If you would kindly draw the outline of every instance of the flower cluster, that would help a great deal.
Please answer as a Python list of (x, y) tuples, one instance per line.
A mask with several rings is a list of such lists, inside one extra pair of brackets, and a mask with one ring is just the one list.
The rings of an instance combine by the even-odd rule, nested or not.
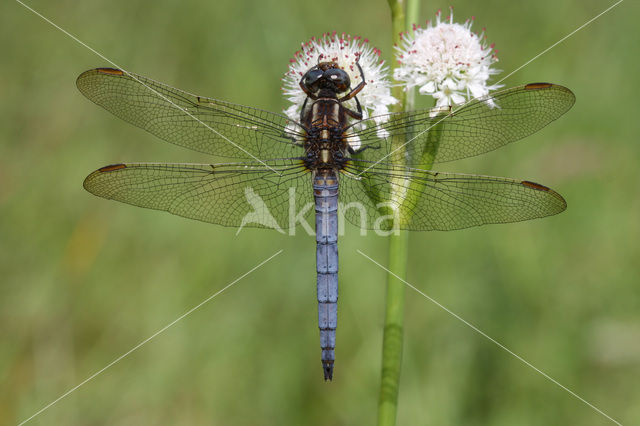
[[(335, 32), (331, 34), (325, 34), (320, 38), (314, 38), (303, 44), (301, 48), (290, 61), (288, 70), (283, 78), (283, 92), (292, 105), (284, 111), (291, 120), (299, 120), (301, 108), (306, 98), (306, 94), (300, 89), (299, 82), (302, 76), (311, 68), (321, 62), (336, 62), (349, 76), (352, 88), (356, 87), (362, 80), (356, 61), (362, 67), (367, 84), (358, 95), (363, 111), (364, 118), (381, 115), (389, 113), (389, 105), (399, 102), (390, 93), (391, 84), (388, 78), (388, 68), (380, 58), (380, 51), (370, 46), (368, 40), (343, 34), (339, 37)], [(355, 109), (355, 99), (345, 103), (348, 108)]]
[[(434, 111), (463, 103), (472, 98), (481, 98), (502, 85), (488, 85), (487, 80), (501, 71), (490, 68), (498, 60), (493, 45), (486, 46), (484, 32), (477, 34), (471, 31), (473, 19), (461, 24), (453, 23), (453, 13), (444, 21), (439, 10), (434, 23), (428, 21), (426, 27), (414, 26), (412, 31), (404, 33), (400, 45), (396, 47), (396, 55), (399, 65), (394, 71), (395, 80), (401, 82), (407, 90), (418, 86), (420, 94), (429, 95), (436, 99)], [(363, 111), (364, 118), (372, 117), (378, 125), (388, 119), (389, 106), (398, 102), (390, 93), (391, 84), (388, 79), (388, 68), (380, 58), (380, 51), (368, 45), (368, 40), (343, 34), (339, 37), (335, 32), (306, 42), (290, 61), (288, 70), (283, 79), (283, 92), (291, 104), (284, 112), (293, 121), (299, 120), (301, 108), (307, 96), (299, 86), (300, 79), (309, 69), (321, 62), (334, 62), (349, 74), (352, 88), (357, 86), (362, 78), (356, 63), (362, 67), (367, 84), (358, 95)], [(348, 108), (355, 109), (355, 99), (346, 102)], [(485, 101), (491, 106), (495, 106), (490, 98)], [(385, 131), (380, 129), (380, 137), (385, 137)]]
[(446, 22), (441, 20), (441, 14), (438, 10), (435, 25), (428, 21), (425, 29), (415, 25), (412, 32), (404, 33), (401, 44), (396, 47), (396, 53), (400, 66), (395, 69), (394, 78), (405, 83), (406, 88), (419, 87), (419, 93), (433, 96), (436, 100), (436, 107), (446, 107), (465, 102), (473, 97), (478, 98), (501, 86), (486, 84), (489, 77), (500, 72), (489, 67), (497, 61), (493, 45), (487, 47), (484, 41), (484, 31), (479, 35), (471, 32), (472, 20), (468, 20), (462, 25), (453, 22), (453, 12), (448, 18)]

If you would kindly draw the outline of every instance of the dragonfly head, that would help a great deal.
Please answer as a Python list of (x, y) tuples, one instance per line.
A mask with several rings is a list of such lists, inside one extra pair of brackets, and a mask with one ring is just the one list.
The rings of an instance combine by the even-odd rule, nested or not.
[(317, 93), (321, 90), (325, 90), (335, 94), (346, 92), (350, 87), (350, 79), (346, 71), (342, 69), (334, 62), (322, 62), (308, 70), (303, 77), (302, 83), (311, 93)]

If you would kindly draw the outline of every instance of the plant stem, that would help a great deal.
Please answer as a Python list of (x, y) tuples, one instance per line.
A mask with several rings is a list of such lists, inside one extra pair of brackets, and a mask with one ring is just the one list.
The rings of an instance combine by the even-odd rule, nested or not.
[[(388, 0), (389, 6), (391, 11), (392, 25), (392, 40), (395, 45), (399, 45), (401, 40), (401, 33), (405, 32), (406, 25), (405, 21), (404, 0)], [(406, 97), (406, 93), (400, 85), (394, 85), (392, 88), (392, 95), (400, 102), (392, 108), (396, 111), (403, 111)], [(396, 62), (392, 60), (391, 71), (396, 67)]]
[[(392, 426), (396, 424), (400, 376), (402, 359), (403, 333), (404, 283), (390, 272), (387, 277), (386, 307), (382, 354), (381, 380), (378, 410), (378, 426)], [(402, 279), (406, 279), (408, 252), (408, 233), (404, 230), (389, 236), (389, 254), (388, 269)], [(399, 45), (401, 38), (401, 33), (408, 27), (405, 21), (404, 0), (388, 0), (392, 18), (393, 43)], [(408, 94), (398, 85), (392, 88), (394, 96), (400, 101), (395, 111), (413, 109), (413, 94)], [(408, 13), (407, 20), (416, 21), (418, 10), (418, 4), (416, 0), (408, 0)], [(392, 147), (400, 147), (404, 145), (404, 140), (397, 139), (392, 142)], [(403, 158), (402, 149), (394, 157), (394, 163)], [(396, 68), (394, 62), (391, 68)]]
[[(381, 380), (378, 413), (378, 426), (396, 425), (397, 406), (402, 357), (403, 335), (403, 313), (405, 288), (404, 283), (393, 275), (389, 273), (387, 277), (386, 308), (383, 343)], [(400, 277), (406, 277), (408, 244), (408, 231), (401, 231), (396, 235), (390, 235), (389, 240), (389, 258), (388, 269)]]

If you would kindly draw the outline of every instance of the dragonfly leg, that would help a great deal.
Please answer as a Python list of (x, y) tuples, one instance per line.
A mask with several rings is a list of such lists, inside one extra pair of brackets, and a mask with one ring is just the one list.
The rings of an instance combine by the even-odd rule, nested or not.
[(376, 150), (381, 148), (381, 146), (379, 144), (378, 146), (368, 145), (359, 149), (355, 150), (350, 146), (348, 144), (348, 152), (353, 155), (361, 154), (363, 152), (368, 149), (372, 149)]
[(299, 118), (300, 123), (303, 123), (304, 121), (304, 114), (308, 99), (310, 98), (308, 97), (306, 97), (304, 102), (300, 111), (300, 120)]
[(363, 116), (361, 105), (357, 97), (354, 96), (356, 103), (357, 107), (357, 111), (353, 111), (345, 107), (343, 107), (345, 112), (350, 116), (355, 119), (358, 120), (362, 120)]
[(359, 59), (356, 63), (356, 64), (360, 72), (361, 78), (362, 81), (353, 89), (346, 95), (338, 100), (341, 102), (354, 98), (365, 86), (366, 84), (364, 73), (362, 68), (359, 63)]

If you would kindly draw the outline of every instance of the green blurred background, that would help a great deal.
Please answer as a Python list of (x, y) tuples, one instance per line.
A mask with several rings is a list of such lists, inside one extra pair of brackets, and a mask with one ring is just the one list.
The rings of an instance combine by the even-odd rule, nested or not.
[[(267, 230), (229, 229), (99, 199), (82, 190), (83, 178), (99, 166), (122, 161), (210, 162), (209, 158), (168, 144), (110, 115), (84, 98), (75, 88), (75, 77), (86, 69), (110, 65), (17, 3), (9, 1), (1, 4), (0, 134), (0, 424), (15, 424), (25, 419), (278, 250), (283, 253), (32, 420), (29, 424), (138, 425), (142, 424), (317, 425), (374, 424), (376, 417), (386, 273), (356, 252), (357, 248), (386, 265), (387, 240), (349, 227), (340, 242), (340, 304), (335, 381), (322, 381), (315, 300), (315, 244), (304, 232), (292, 238)], [(578, 98), (569, 114), (524, 141), (477, 158), (458, 162), (441, 169), (530, 179), (551, 186), (567, 198), (569, 209), (559, 216), (535, 221), (449, 232), (411, 234), (408, 281), (622, 423), (640, 424), (640, 239), (638, 79), (638, 4), (628, 0), (506, 80), (507, 86), (545, 80), (569, 86)], [(275, 111), (285, 107), (279, 82), (293, 53), (310, 37), (334, 30), (368, 37), (388, 61), (392, 53), (389, 12), (385, 1), (158, 1), (118, 0), (95, 2), (31, 0), (28, 4), (124, 68), (192, 92)], [(407, 293), (404, 356), (398, 419), (399, 425), (599, 425), (611, 422), (410, 289)], [(487, 27), (488, 42), (496, 45), (504, 76), (612, 4), (604, 1), (555, 1), (515, 2), (497, 1), (454, 1), (456, 21), (476, 16), (475, 30)], [(422, 2), (422, 19), (431, 18), (450, 2)]]

